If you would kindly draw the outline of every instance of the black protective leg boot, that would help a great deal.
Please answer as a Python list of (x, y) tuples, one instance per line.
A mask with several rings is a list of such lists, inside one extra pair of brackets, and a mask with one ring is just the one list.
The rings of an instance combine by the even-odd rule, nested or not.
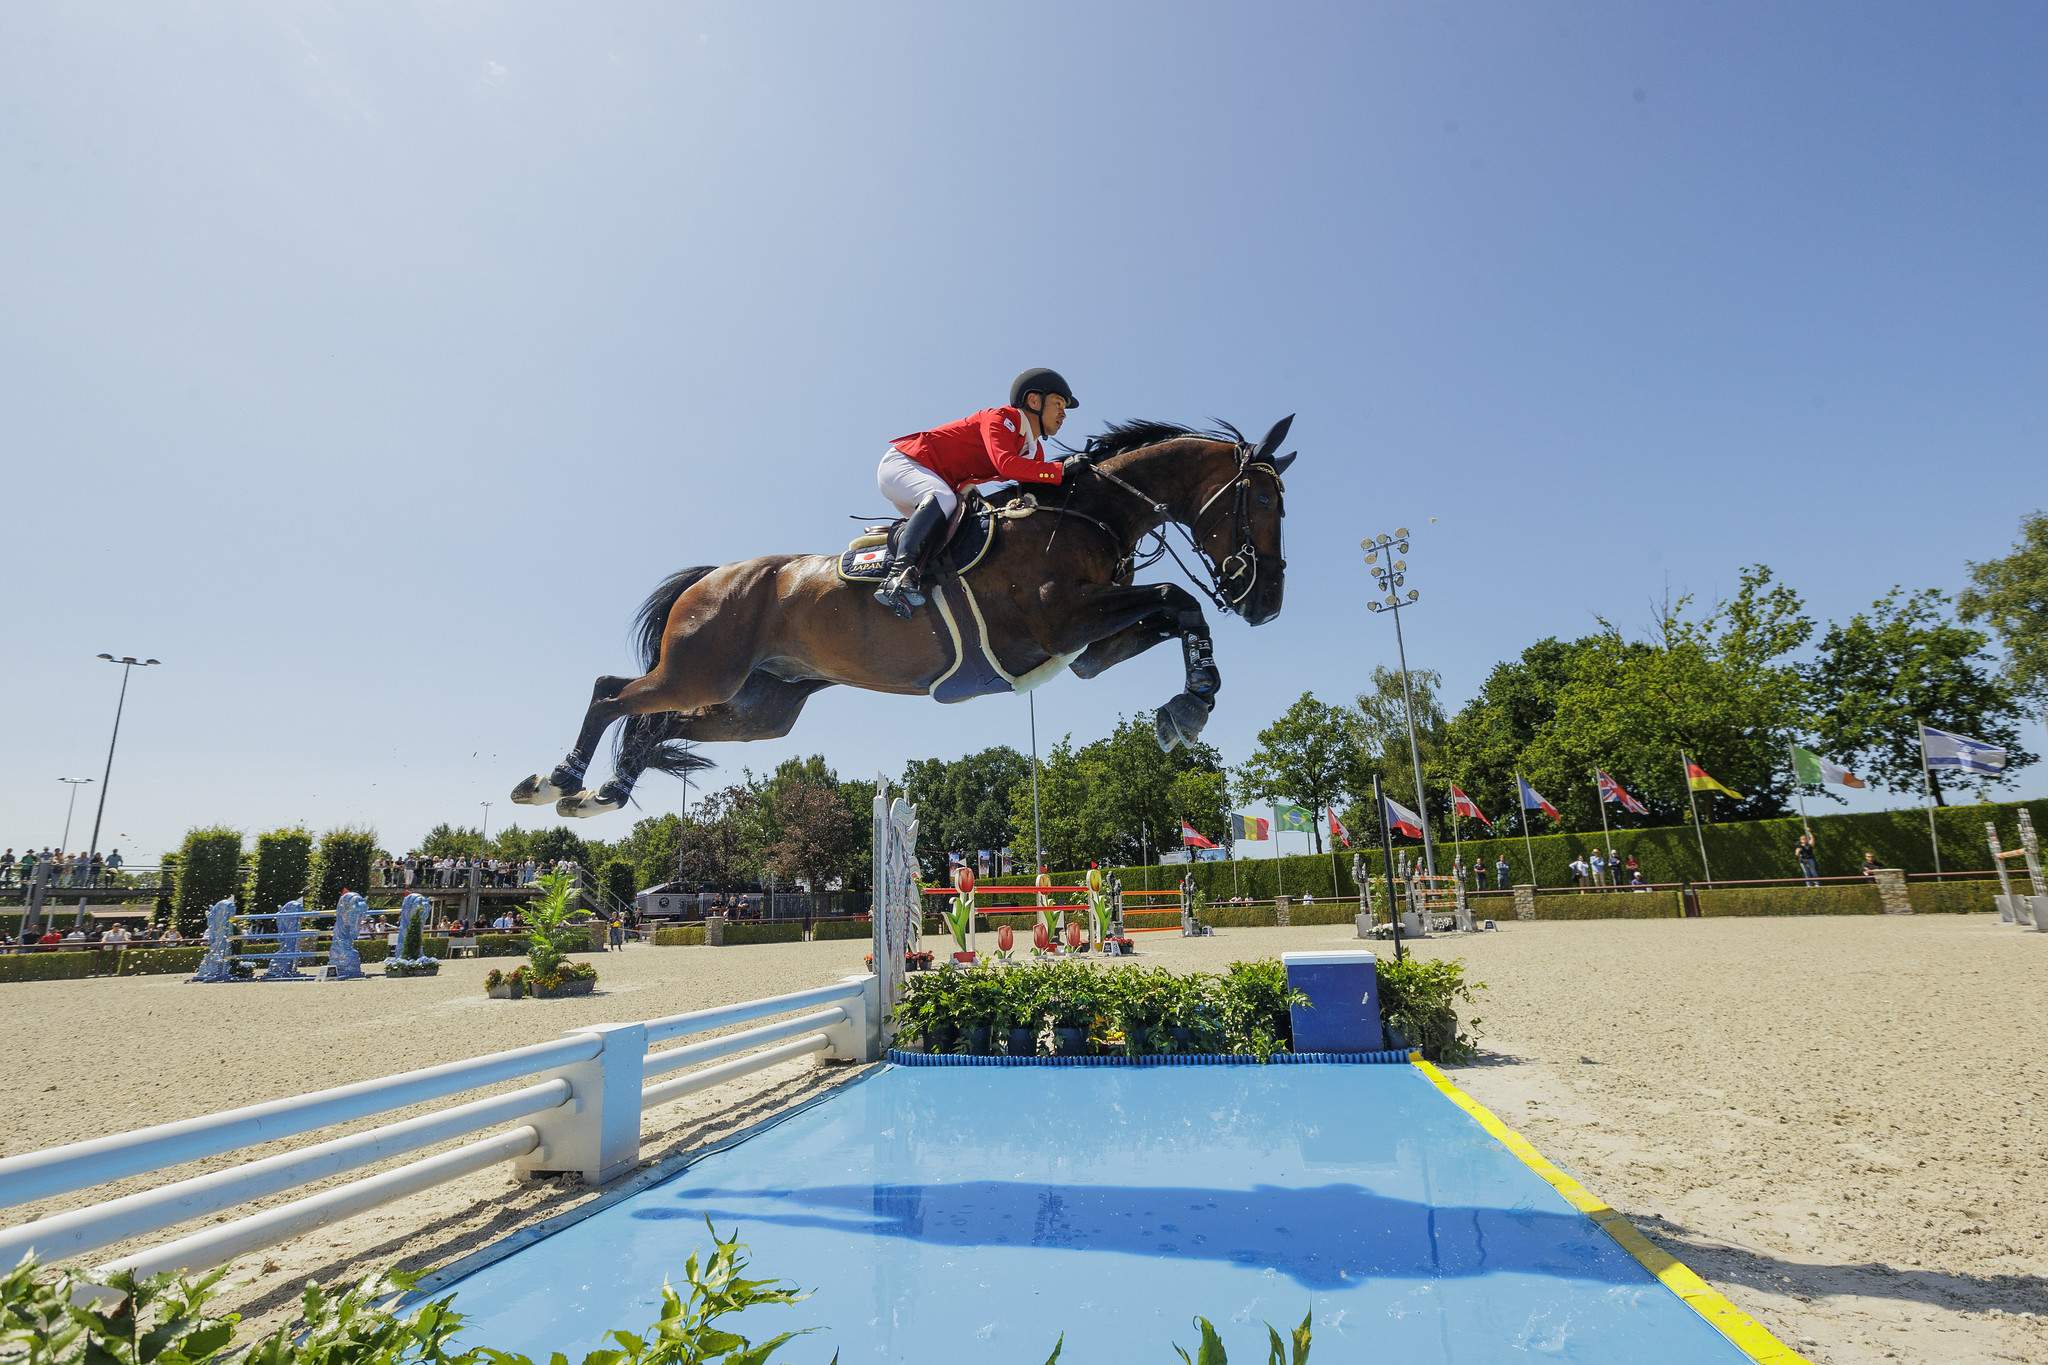
[(901, 619), (910, 619), (916, 607), (924, 605), (926, 599), (920, 588), (924, 565), (948, 520), (936, 497), (928, 497), (918, 504), (898, 534), (890, 572), (883, 585), (872, 595)]

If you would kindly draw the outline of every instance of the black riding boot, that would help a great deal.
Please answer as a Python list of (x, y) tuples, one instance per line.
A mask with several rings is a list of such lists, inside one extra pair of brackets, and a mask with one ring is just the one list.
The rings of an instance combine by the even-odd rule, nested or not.
[(904, 524), (896, 539), (889, 572), (883, 584), (872, 596), (900, 618), (910, 620), (915, 608), (924, 605), (926, 598), (920, 587), (924, 565), (948, 520), (936, 497), (928, 497), (919, 503)]

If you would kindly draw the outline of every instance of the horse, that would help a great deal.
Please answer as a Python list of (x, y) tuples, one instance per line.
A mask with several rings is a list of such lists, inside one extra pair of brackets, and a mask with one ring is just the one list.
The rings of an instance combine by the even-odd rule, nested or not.
[[(1296, 454), (1276, 455), (1294, 419), (1290, 414), (1254, 444), (1228, 423), (1207, 431), (1152, 420), (1113, 424), (1069, 459), (1060, 487), (1000, 495), (989, 540), (969, 576), (936, 568), (926, 586), (930, 601), (906, 622), (870, 598), (874, 583), (845, 581), (837, 555), (772, 555), (676, 572), (653, 590), (635, 619), (643, 676), (599, 676), (574, 746), (550, 773), (528, 775), (511, 793), (518, 804), (553, 805), (562, 816), (585, 817), (623, 809), (645, 771), (683, 775), (711, 765), (692, 745), (780, 738), (790, 732), (808, 698), (830, 685), (956, 701), (996, 691), (1026, 691), (1067, 669), (1085, 680), (1170, 638), (1183, 643), (1184, 688), (1155, 711), (1155, 736), (1167, 751), (1200, 736), (1222, 684), (1201, 602), (1176, 583), (1135, 584), (1135, 575), (1169, 553), (1218, 610), (1259, 626), (1279, 615), (1284, 593), (1282, 476)], [(594, 791), (583, 786), (588, 767), (606, 731), (622, 718), (610, 780)], [(1167, 537), (1171, 529), (1186, 542), (1208, 581), (1196, 577)]]

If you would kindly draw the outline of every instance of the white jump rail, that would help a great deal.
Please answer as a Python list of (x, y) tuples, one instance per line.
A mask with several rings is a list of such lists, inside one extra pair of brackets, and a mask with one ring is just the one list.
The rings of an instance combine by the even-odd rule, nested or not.
[[(485, 1133), (472, 1142), (130, 1254), (96, 1269), (96, 1274), (202, 1269), (492, 1166), (513, 1162), (520, 1177), (567, 1173), (604, 1184), (637, 1167), (643, 1111), (795, 1057), (817, 1054), (844, 1061), (874, 1060), (880, 1053), (878, 982), (858, 975), (828, 986), (636, 1023), (583, 1028), (554, 1041), (0, 1159), (0, 1207), (47, 1199), (517, 1079), (539, 1078), (517, 1089), (0, 1229), (0, 1265), (12, 1265), (27, 1253), (52, 1264), (470, 1134)], [(784, 1014), (793, 1017), (661, 1051), (648, 1046)], [(648, 1076), (683, 1075), (649, 1084)]]

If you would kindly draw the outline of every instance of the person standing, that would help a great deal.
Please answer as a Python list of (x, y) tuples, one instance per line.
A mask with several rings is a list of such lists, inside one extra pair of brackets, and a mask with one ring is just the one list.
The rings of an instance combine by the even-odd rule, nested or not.
[(1589, 861), (1590, 879), (1592, 885), (1597, 888), (1605, 884), (1607, 864), (1600, 851), (1596, 846)]
[(1494, 870), (1495, 878), (1495, 889), (1500, 890), (1505, 890), (1509, 888), (1511, 873), (1510, 865), (1504, 853), (1497, 858)]
[(1795, 847), (1795, 856), (1800, 867), (1805, 887), (1817, 888), (1820, 884), (1817, 862), (1817, 852), (1814, 837), (1809, 830), (1801, 835)]

